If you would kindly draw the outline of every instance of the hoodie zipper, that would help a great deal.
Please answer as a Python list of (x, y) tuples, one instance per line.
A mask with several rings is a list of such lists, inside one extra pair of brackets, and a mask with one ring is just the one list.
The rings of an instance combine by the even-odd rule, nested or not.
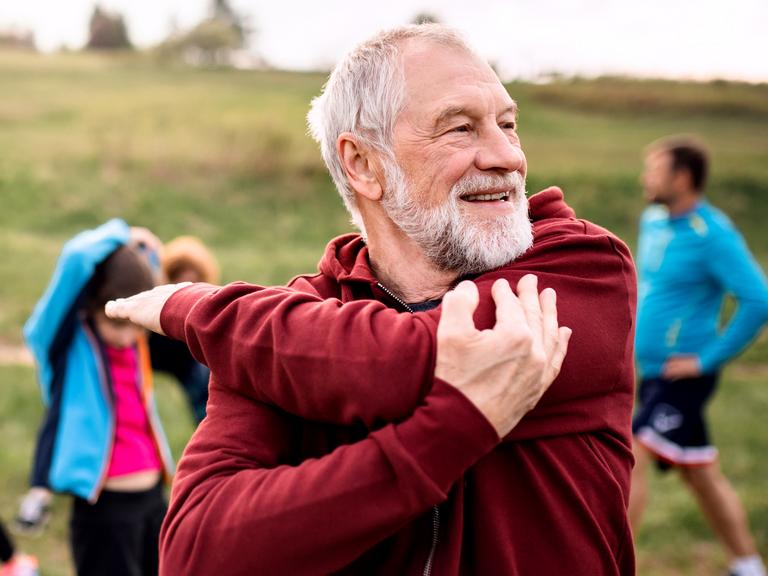
[[(440, 522), (439, 507), (437, 504), (432, 507), (432, 538), (430, 550), (423, 570), (423, 576), (431, 576), (435, 554), (438, 542)], [(380, 282), (376, 282), (378, 287), (410, 313), (414, 312), (411, 307)]]
[(414, 312), (412, 308), (400, 298), (380, 282), (377, 282), (377, 287), (383, 291), (390, 297), (403, 307), (404, 309), (410, 313)]
[(423, 576), (430, 576), (432, 571), (433, 563), (438, 541), (440, 519), (439, 514), (439, 507), (435, 504), (432, 509), (432, 541), (431, 548), (424, 567)]

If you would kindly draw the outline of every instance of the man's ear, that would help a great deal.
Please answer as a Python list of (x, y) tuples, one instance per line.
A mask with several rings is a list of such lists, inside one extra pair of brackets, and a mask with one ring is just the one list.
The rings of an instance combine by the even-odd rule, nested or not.
[(379, 181), (379, 170), (375, 153), (369, 148), (360, 144), (355, 136), (348, 132), (343, 132), (337, 139), (337, 150), (351, 187), (358, 193), (371, 201), (378, 201), (382, 195), (382, 187)]
[(673, 171), (673, 185), (675, 189), (681, 192), (689, 192), (694, 190), (693, 183), (693, 177), (689, 170), (685, 169), (678, 169)]

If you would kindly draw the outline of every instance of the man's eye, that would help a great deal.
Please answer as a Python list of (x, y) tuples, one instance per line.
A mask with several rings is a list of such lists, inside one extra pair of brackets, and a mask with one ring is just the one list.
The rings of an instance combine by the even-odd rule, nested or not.
[(452, 132), (465, 133), (470, 131), (470, 126), (467, 124), (462, 124), (464, 125), (457, 126), (451, 129), (450, 131)]
[(501, 128), (505, 130), (516, 130), (517, 126), (516, 122), (511, 121), (509, 122), (504, 122), (500, 124)]

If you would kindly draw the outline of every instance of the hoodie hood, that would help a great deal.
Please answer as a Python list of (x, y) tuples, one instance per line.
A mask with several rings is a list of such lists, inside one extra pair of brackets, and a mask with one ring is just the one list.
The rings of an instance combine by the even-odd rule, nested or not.
[(533, 195), (529, 199), (529, 213), (534, 224), (544, 220), (556, 218), (576, 218), (574, 210), (565, 202), (562, 190), (556, 186), (551, 186)]

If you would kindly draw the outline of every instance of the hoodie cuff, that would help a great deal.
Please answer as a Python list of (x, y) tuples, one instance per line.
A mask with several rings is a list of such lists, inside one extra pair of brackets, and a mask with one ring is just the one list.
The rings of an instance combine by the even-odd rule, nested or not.
[(163, 306), (160, 316), (160, 324), (163, 331), (168, 337), (186, 342), (186, 334), (185, 329), (186, 321), (196, 304), (205, 297), (217, 291), (220, 287), (204, 283), (196, 283), (174, 292)]
[(426, 404), (417, 409), (412, 418), (396, 426), (395, 431), (400, 444), (411, 457), (417, 466), (443, 494), (447, 494), (453, 484), (463, 475), (465, 471), (493, 449), (501, 441), (495, 429), (486, 418), (468, 398), (455, 387), (435, 378), (434, 386), (426, 399)]

